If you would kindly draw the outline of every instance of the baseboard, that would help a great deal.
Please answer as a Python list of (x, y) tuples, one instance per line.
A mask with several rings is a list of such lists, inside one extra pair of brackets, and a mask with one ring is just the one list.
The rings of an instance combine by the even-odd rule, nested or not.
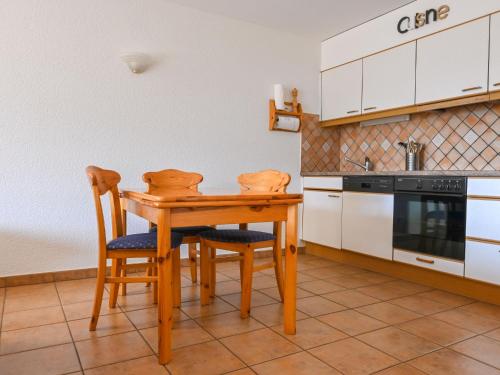
[[(0, 288), (44, 283), (82, 279), (89, 278), (95, 278), (97, 274), (97, 268), (88, 268), (84, 269), (79, 269), (42, 273), (19, 275), (0, 277)], [(272, 256), (272, 250), (263, 250), (254, 252), (254, 258), (266, 258)], [(185, 258), (181, 259), (181, 266), (189, 266), (189, 259)], [(142, 271), (143, 268), (134, 269), (132, 264), (129, 272)], [(299, 253), (304, 253), (306, 249), (302, 248), (299, 248)], [(231, 256), (231, 254), (221, 254), (220, 257)]]
[(369, 270), (382, 273), (390, 276), (414, 282), (438, 289), (461, 295), (489, 303), (500, 305), (500, 286), (486, 283), (436, 271), (418, 267), (411, 265), (387, 260), (345, 250), (341, 250), (312, 243), (306, 241), (305, 253), (332, 260), (346, 264), (360, 267)]

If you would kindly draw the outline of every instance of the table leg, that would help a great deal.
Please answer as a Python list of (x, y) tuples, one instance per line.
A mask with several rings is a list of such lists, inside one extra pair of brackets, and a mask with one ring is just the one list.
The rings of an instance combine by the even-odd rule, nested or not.
[(288, 211), (286, 225), (286, 242), (285, 265), (284, 301), (284, 332), (287, 334), (296, 334), (296, 303), (297, 261), (297, 253), (298, 209), (298, 204), (288, 206)]
[(158, 267), (158, 327), (159, 353), (159, 364), (165, 364), (171, 360), (171, 349), (172, 313), (172, 264), (171, 237), (171, 224), (170, 209), (163, 209), (159, 211), (158, 222), (158, 253), (157, 257)]

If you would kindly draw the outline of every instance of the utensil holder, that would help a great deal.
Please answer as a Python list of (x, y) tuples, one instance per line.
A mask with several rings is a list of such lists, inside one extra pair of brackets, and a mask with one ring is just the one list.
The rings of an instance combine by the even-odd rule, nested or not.
[(420, 168), (420, 162), (419, 153), (406, 153), (406, 170), (409, 171), (418, 171)]

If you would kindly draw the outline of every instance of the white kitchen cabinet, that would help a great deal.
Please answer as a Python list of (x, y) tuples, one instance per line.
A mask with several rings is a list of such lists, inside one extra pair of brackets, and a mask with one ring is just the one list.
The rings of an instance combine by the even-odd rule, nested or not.
[(474, 177), (469, 177), (467, 180), (467, 196), (480, 196), (485, 198), (490, 197), (496, 197), (500, 198), (500, 178)]
[(321, 85), (322, 103), (321, 116), (322, 120), (327, 120), (331, 119), (357, 115), (361, 114), (362, 77), (362, 60), (358, 60), (321, 73)]
[(305, 190), (304, 193), (303, 232), (303, 240), (338, 249), (341, 249), (342, 192), (336, 191)]
[(306, 188), (318, 189), (333, 190), (342, 190), (343, 182), (343, 178), (339, 176), (310, 177), (308, 176), (303, 178), (303, 187)]
[(443, 100), (456, 97), (487, 92), (488, 86), (488, 63), (489, 41), (489, 17), (484, 17), (479, 19), (421, 39), (417, 41), (416, 92), (416, 104)]
[(466, 241), (465, 273), (465, 277), (486, 282), (500, 285), (500, 244), (486, 243), (471, 241)]
[(500, 12), (495, 14), (491, 15), (490, 32), (490, 44), (489, 83), (489, 90), (492, 91), (500, 90)]
[(500, 241), (500, 200), (472, 199), (467, 199), (466, 236), (488, 240)]
[(394, 194), (363, 193), (351, 192), (343, 192), (343, 199), (342, 222), (342, 248), (348, 250), (362, 253), (373, 256), (392, 260), (393, 254), (392, 240), (393, 230), (393, 218)]
[(405, 263), (441, 272), (452, 274), (464, 277), (464, 262), (439, 257), (435, 257), (425, 254), (402, 250), (398, 249), (394, 249), (394, 261)]
[(362, 112), (367, 113), (412, 105), (415, 103), (415, 76), (416, 42), (412, 42), (368, 57), (363, 60), (363, 85)]

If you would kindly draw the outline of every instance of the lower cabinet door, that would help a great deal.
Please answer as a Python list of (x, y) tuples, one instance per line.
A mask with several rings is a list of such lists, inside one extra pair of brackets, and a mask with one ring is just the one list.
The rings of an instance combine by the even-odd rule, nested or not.
[(351, 192), (343, 192), (343, 199), (342, 226), (342, 248), (353, 251), (362, 253), (373, 256), (392, 260), (393, 252), (392, 240), (393, 230), (393, 218), (394, 194), (363, 193)]
[(465, 275), (465, 277), (486, 282), (500, 285), (500, 244), (487, 243), (472, 241), (466, 241)]
[(304, 195), (303, 230), (303, 240), (339, 249), (341, 248), (341, 233), (342, 201), (342, 192), (305, 190)]
[(426, 254), (422, 254), (398, 249), (394, 249), (394, 261), (405, 263), (446, 273), (453, 274), (459, 276), (464, 276), (464, 262), (430, 256)]

